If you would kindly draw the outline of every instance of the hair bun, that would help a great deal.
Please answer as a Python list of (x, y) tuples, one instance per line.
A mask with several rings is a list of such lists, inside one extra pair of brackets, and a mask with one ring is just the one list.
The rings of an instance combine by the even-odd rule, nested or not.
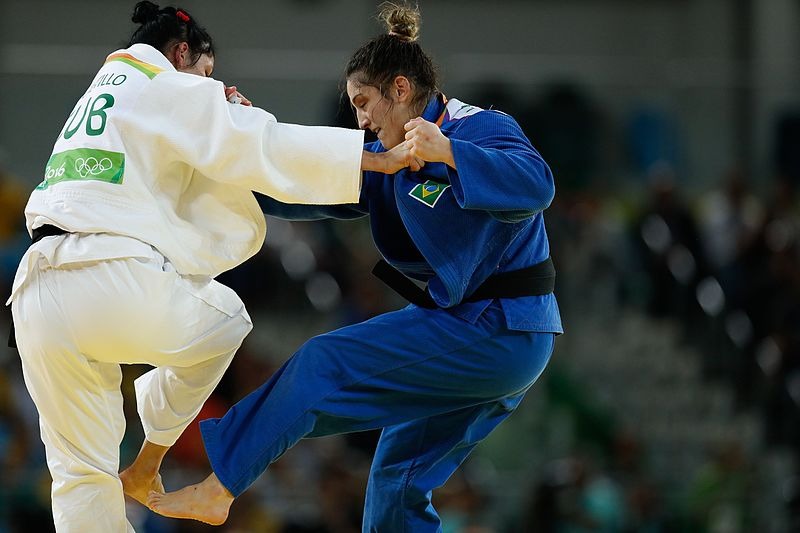
[(407, 42), (416, 41), (419, 35), (419, 30), (421, 17), (418, 9), (391, 3), (386, 1), (381, 7), (379, 18), (383, 20), (390, 35), (394, 35)]
[(160, 9), (158, 5), (146, 0), (136, 3), (132, 17), (132, 22), (139, 24), (144, 24), (156, 19), (160, 13)]

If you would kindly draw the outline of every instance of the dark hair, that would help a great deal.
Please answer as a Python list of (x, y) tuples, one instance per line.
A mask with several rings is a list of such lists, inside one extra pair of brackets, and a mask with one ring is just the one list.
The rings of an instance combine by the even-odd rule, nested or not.
[(170, 6), (163, 8), (147, 0), (136, 3), (131, 20), (140, 25), (133, 33), (128, 46), (138, 43), (148, 44), (166, 54), (171, 45), (182, 42), (187, 42), (195, 64), (202, 54), (214, 55), (214, 48), (212, 38), (205, 29), (198, 25), (195, 19), (183, 9)]
[(401, 75), (409, 79), (414, 87), (414, 104), (424, 108), (425, 103), (438, 92), (438, 83), (436, 70), (430, 58), (416, 41), (418, 37), (421, 18), (418, 8), (386, 2), (382, 4), (378, 18), (384, 22), (388, 32), (372, 39), (360, 47), (352, 56), (346, 67), (345, 73), (346, 79), (351, 79), (362, 84), (377, 87), (385, 97), (392, 81), (396, 76)]

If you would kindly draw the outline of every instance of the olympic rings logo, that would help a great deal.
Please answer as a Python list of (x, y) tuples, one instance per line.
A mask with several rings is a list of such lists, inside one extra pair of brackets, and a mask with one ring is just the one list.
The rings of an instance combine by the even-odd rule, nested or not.
[(77, 158), (75, 161), (75, 169), (82, 178), (85, 178), (89, 175), (96, 176), (112, 168), (113, 164), (109, 158), (104, 157), (99, 160), (94, 157), (89, 157), (85, 158)]

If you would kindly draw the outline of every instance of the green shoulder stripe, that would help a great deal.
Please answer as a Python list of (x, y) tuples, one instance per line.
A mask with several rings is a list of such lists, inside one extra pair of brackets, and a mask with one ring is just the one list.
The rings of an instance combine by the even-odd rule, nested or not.
[(113, 61), (119, 61), (135, 68), (144, 74), (150, 79), (152, 79), (165, 69), (142, 61), (129, 54), (121, 53), (117, 53), (108, 56), (105, 63)]

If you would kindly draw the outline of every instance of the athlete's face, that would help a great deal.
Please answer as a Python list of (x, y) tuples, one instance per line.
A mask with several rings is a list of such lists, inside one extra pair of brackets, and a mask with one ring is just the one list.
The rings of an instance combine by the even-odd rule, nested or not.
[(384, 96), (378, 87), (362, 84), (350, 77), (347, 82), (347, 91), (350, 102), (355, 110), (359, 128), (368, 129), (374, 132), (384, 147), (388, 150), (403, 142), (405, 135), (404, 125), (414, 116), (410, 106), (412, 93), (410, 84), (406, 78), (398, 75)]
[(178, 71), (210, 78), (214, 68), (214, 56), (206, 53), (201, 54), (198, 60), (194, 62), (195, 56), (190, 51), (187, 42), (180, 42), (173, 46), (167, 56), (170, 61)]
[(214, 66), (214, 57), (207, 54), (202, 54), (196, 63), (187, 65), (177, 69), (179, 71), (206, 77), (210, 77), (213, 72)]

